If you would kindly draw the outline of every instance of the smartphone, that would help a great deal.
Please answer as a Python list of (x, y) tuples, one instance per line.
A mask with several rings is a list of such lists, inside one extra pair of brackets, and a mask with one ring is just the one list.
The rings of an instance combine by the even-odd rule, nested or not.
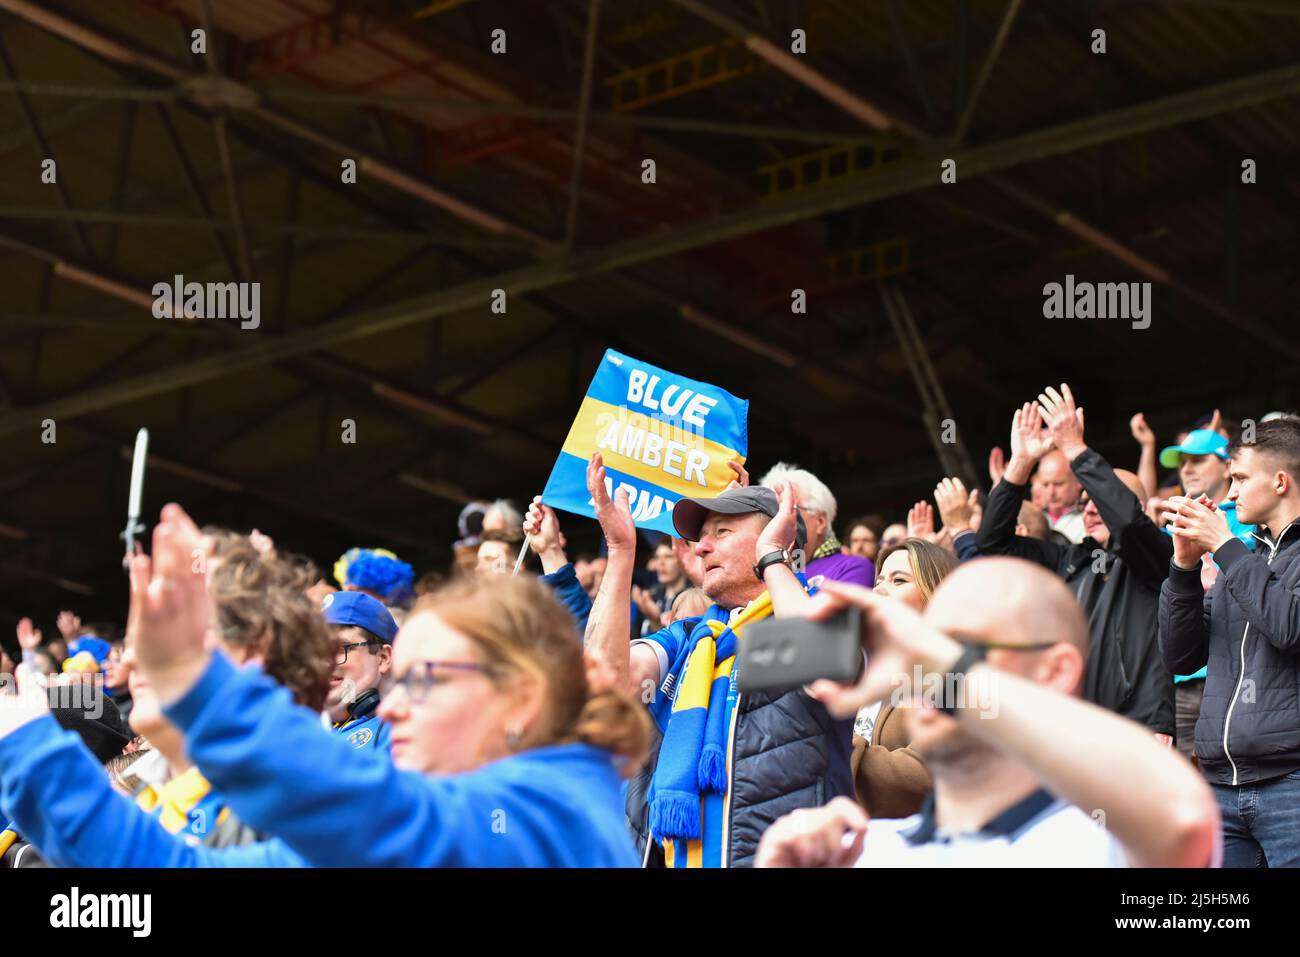
[(737, 686), (740, 691), (751, 691), (793, 688), (824, 678), (844, 683), (856, 681), (863, 665), (861, 612), (857, 607), (850, 607), (823, 621), (812, 621), (800, 618), (764, 619), (749, 626), (738, 640)]

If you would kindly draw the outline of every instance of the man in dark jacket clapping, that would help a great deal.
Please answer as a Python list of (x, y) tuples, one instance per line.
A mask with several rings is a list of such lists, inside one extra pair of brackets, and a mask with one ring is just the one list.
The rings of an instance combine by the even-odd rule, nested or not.
[[(1203, 703), (1195, 734), (1195, 752), (1218, 801), (1224, 824), (1224, 866), (1300, 867), (1300, 420), (1289, 417), (1258, 425), (1251, 441), (1238, 441), (1231, 450), (1229, 501), (1235, 502), (1239, 522), (1260, 525), (1260, 547), (1253, 553), (1235, 536), (1224, 514), (1207, 498), (1172, 497), (1164, 505), (1174, 537), (1174, 553), (1168, 579), (1160, 591), (1159, 638), (1164, 661), (1171, 671), (1184, 675), (1208, 664)], [(1221, 572), (1209, 593), (1203, 595), (1200, 578), (1201, 558), (1210, 551)]]
[[(1174, 732), (1174, 700), (1172, 678), (1166, 671), (1156, 643), (1156, 619), (1159, 590), (1166, 575), (1173, 544), (1143, 512), (1140, 481), (1132, 473), (1117, 471), (1085, 444), (1082, 409), (1076, 408), (1069, 386), (1062, 385), (1060, 394), (1049, 386), (1036, 403), (1027, 403), (1014, 415), (1011, 440), (1012, 454), (1001, 480), (991, 493), (977, 540), (981, 553), (1018, 556), (1055, 570), (1075, 593), (1088, 619), (1090, 634), (1083, 692), (1085, 699), (1141, 723), (1168, 742)], [(1080, 544), (1063, 546), (1014, 534), (1025, 490), (1035, 463), (1054, 446), (1068, 459), (1088, 501), (1084, 510), (1085, 537)], [(1050, 430), (1042, 430), (1045, 417)]]

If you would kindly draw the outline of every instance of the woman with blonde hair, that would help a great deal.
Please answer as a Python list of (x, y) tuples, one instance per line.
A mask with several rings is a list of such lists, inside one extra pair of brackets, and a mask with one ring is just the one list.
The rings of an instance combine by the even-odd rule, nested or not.
[(282, 840), (311, 864), (328, 866), (635, 866), (637, 861), (623, 815), (620, 771), (633, 771), (643, 756), (648, 728), (640, 708), (617, 693), (591, 696), (571, 618), (539, 582), (514, 578), (461, 580), (419, 601), (400, 633), (379, 714), (392, 725), (392, 758), (350, 748), (254, 669), (238, 669), (202, 641), (207, 625), (202, 576), (192, 573), (188, 557), (199, 532), (178, 505), (168, 505), (155, 531), (153, 557), (134, 559), (132, 603), (141, 610), (137, 657), (172, 719), (185, 733), (192, 758), (246, 823)]
[[(932, 785), (931, 776), (920, 755), (912, 749), (901, 709), (887, 701), (862, 710), (855, 725), (851, 761), (857, 799), (873, 818), (906, 818), (919, 810)], [(946, 550), (923, 539), (914, 537), (882, 550), (874, 592), (893, 598), (921, 612), (943, 578), (958, 566), (956, 558)]]

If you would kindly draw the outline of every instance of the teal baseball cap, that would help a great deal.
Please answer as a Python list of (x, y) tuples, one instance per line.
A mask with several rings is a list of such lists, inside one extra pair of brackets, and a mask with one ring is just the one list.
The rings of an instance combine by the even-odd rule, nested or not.
[(1165, 448), (1161, 453), (1159, 459), (1161, 466), (1172, 469), (1178, 468), (1181, 463), (1181, 454), (1198, 455), (1214, 454), (1226, 461), (1228, 457), (1227, 450), (1228, 440), (1220, 433), (1207, 429), (1198, 429), (1190, 432), (1182, 444)]

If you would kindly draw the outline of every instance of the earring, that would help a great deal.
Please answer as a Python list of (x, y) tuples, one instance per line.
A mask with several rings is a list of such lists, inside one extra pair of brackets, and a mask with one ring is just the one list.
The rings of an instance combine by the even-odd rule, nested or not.
[(510, 725), (505, 730), (506, 743), (511, 750), (516, 750), (523, 736), (523, 730), (517, 725)]

